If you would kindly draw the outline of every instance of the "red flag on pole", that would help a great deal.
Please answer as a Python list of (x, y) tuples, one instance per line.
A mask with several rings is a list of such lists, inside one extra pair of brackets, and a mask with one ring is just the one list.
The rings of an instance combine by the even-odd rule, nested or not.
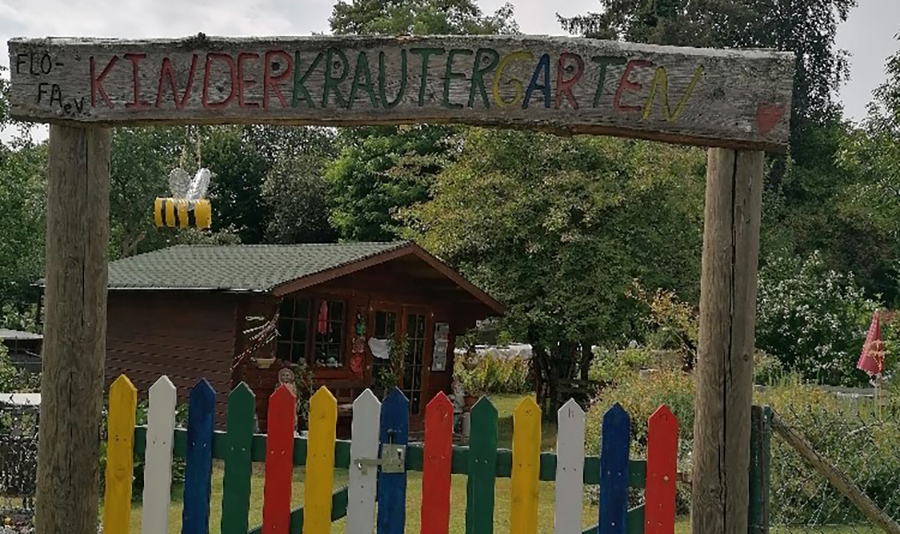
[(880, 317), (877, 309), (873, 314), (869, 330), (857, 364), (857, 368), (866, 372), (870, 375), (875, 376), (880, 375), (884, 370), (885, 363), (884, 358), (884, 351), (881, 339), (880, 324)]

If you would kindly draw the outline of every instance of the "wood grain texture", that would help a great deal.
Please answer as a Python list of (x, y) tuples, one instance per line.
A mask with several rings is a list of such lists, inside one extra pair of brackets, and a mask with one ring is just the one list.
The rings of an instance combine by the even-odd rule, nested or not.
[(752, 400), (754, 336), (761, 197), (763, 182), (763, 154), (759, 152), (740, 152), (724, 149), (710, 149), (708, 158), (704, 238), (702, 264), (698, 362), (695, 373), (697, 388), (692, 461), (692, 533), (746, 534), (748, 527), (751, 405)]
[(251, 451), (255, 406), (255, 396), (245, 383), (241, 382), (230, 394), (228, 400), (227, 427), (227, 447), (224, 464), (221, 528), (221, 534), (246, 534), (248, 530), (248, 513), (250, 501), (252, 464)]
[(772, 414), (771, 427), (808, 462), (836, 488), (874, 524), (888, 534), (900, 534), (900, 526), (859, 488), (850, 478), (818, 453), (810, 443), (800, 434), (780, 418), (777, 414)]
[(628, 504), (630, 433), (630, 415), (616, 402), (604, 415), (602, 423), (600, 470), (599, 534), (626, 534)]
[(366, 389), (353, 403), (352, 424), (352, 440), (350, 452), (351, 462), (349, 469), (348, 502), (346, 530), (347, 534), (372, 534), (375, 524), (375, 504), (377, 477), (377, 469), (373, 467), (363, 467), (357, 460), (378, 458), (378, 450), (381, 404), (370, 389)]
[(675, 508), (677, 473), (678, 435), (678, 421), (667, 406), (662, 405), (652, 414), (648, 421), (647, 468), (647, 481), (645, 495), (645, 525), (644, 534), (675, 534)]
[(142, 534), (168, 534), (168, 515), (171, 496), (172, 464), (177, 393), (176, 389), (167, 376), (161, 376), (149, 390), (149, 399), (147, 441), (145, 457), (142, 523), (141, 530)]
[(309, 431), (304, 506), (304, 534), (327, 534), (331, 532), (331, 505), (334, 480), (334, 468), (337, 410), (337, 400), (324, 385), (310, 398)]
[(133, 444), (137, 399), (137, 391), (126, 376), (122, 375), (111, 385), (109, 397), (108, 436), (103, 527), (105, 532), (128, 532), (130, 525), (133, 467)]
[(555, 489), (555, 534), (580, 534), (582, 521), (584, 453), (585, 413), (574, 399), (570, 399), (558, 411), (557, 459)]
[(541, 410), (532, 396), (528, 396), (519, 403), (513, 414), (513, 436), (510, 513), (509, 534), (537, 534), (538, 514), (540, 453), (541, 437)]
[(46, 269), (44, 310), (45, 314), (43, 349), (36, 510), (36, 529), (45, 534), (95, 534), (98, 528), (100, 429), (103, 399), (103, 367), (106, 339), (106, 312), (108, 245), (110, 133), (107, 129), (51, 126), (47, 191)]
[(514, 36), (390, 37), (212, 38), (202, 35), (178, 40), (48, 39), (13, 39), (9, 45), (11, 72), (11, 115), (19, 119), (48, 122), (84, 122), (120, 125), (194, 123), (271, 123), (340, 126), (431, 122), (529, 128), (566, 133), (606, 134), (714, 146), (781, 150), (788, 142), (794, 60), (791, 53), (665, 47), (576, 38)]
[[(377, 510), (377, 534), (405, 534), (405, 521), (407, 478), (406, 471), (398, 473), (379, 472), (377, 494), (378, 505)], [(381, 413), (380, 444), (384, 445), (389, 443), (407, 446), (409, 438), (409, 401), (399, 388), (394, 387), (384, 400)]]
[(265, 467), (264, 501), (262, 534), (289, 534), (291, 504), (293, 463), (293, 453), (296, 416), (296, 398), (286, 385), (281, 385), (269, 398), (268, 410), (267, 453)]
[(188, 424), (186, 432), (185, 461), (185, 481), (183, 497), (184, 505), (182, 513), (182, 534), (208, 534), (209, 528), (212, 466), (216, 392), (207, 380), (201, 379), (192, 389), (189, 399), (188, 410)]
[(450, 492), (453, 427), (453, 406), (444, 392), (439, 392), (427, 405), (425, 413), (425, 432), (423, 449), (424, 457), (423, 464), (421, 519), (420, 534), (449, 534), (450, 512)]
[(467, 472), (466, 534), (493, 534), (497, 451), (497, 438), (498, 412), (487, 397), (483, 397), (476, 402), (471, 411), (471, 432), (468, 451)]

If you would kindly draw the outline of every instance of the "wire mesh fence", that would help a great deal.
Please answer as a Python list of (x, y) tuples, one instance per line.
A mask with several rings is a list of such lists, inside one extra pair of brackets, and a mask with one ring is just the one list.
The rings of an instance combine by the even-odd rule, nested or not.
[[(900, 404), (886, 405), (877, 410), (872, 400), (848, 404), (823, 406), (808, 405), (802, 408), (787, 406), (777, 410), (781, 419), (807, 440), (819, 455), (836, 467), (893, 520), (900, 521)], [(872, 534), (883, 531), (872, 525), (858, 508), (802, 457), (798, 451), (776, 434), (771, 441), (770, 531), (785, 533)]]
[(0, 532), (29, 532), (33, 517), (37, 470), (39, 399), (39, 395), (21, 394), (0, 394)]

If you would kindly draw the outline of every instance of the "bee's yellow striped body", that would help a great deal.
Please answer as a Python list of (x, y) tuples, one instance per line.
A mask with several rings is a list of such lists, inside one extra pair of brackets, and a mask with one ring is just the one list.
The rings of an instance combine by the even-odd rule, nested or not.
[(200, 229), (208, 229), (211, 225), (211, 205), (209, 199), (200, 199), (192, 202), (186, 199), (166, 198), (156, 198), (154, 206), (155, 221), (156, 227), (178, 227), (182, 228), (193, 227)]

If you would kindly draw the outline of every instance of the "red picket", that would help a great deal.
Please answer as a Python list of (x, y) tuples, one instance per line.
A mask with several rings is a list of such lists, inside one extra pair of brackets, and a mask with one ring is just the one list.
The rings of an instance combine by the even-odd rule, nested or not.
[(645, 494), (645, 525), (644, 534), (675, 534), (675, 506), (677, 473), (678, 421), (666, 405), (661, 405), (649, 419), (646, 487)]
[(294, 435), (295, 421), (295, 396), (285, 385), (281, 385), (270, 397), (268, 409), (268, 430), (265, 475), (263, 519), (262, 534), (289, 534), (291, 505)]
[(440, 391), (427, 405), (425, 419), (425, 431), (423, 471), (422, 480), (421, 534), (449, 534), (452, 439), (453, 407), (447, 396)]

